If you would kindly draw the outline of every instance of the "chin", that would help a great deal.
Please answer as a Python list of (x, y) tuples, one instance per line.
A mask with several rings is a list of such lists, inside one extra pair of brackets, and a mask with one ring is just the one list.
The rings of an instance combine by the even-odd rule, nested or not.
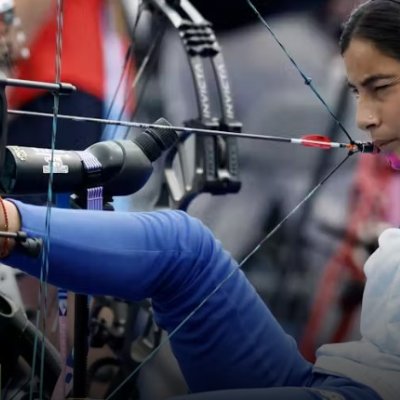
[(386, 144), (378, 144), (377, 142), (377, 146), (382, 154), (394, 154), (399, 157), (400, 157), (400, 143), (398, 139), (393, 140), (393, 141)]

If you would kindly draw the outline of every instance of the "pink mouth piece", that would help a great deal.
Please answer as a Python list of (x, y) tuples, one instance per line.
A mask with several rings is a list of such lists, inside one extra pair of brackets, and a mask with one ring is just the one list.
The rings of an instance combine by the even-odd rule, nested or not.
[(389, 163), (392, 169), (400, 171), (400, 159), (397, 155), (393, 153), (390, 153), (386, 155), (385, 156)]

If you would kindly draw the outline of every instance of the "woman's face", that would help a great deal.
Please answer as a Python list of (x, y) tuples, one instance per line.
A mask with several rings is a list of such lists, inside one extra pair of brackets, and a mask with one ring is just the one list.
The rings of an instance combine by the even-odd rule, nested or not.
[(344, 54), (344, 59), (349, 85), (357, 96), (357, 123), (360, 128), (369, 132), (374, 143), (383, 153), (394, 153), (400, 157), (400, 61), (384, 54), (370, 41), (363, 39), (353, 38), (348, 48)]

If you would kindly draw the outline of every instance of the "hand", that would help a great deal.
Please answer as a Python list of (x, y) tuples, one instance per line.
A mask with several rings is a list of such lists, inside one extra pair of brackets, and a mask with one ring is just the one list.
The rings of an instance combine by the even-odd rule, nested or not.
[[(0, 230), (5, 230), (6, 224), (6, 215), (8, 222), (8, 232), (18, 232), (21, 228), (21, 219), (17, 207), (11, 202), (3, 199), (4, 211), (2, 206), (0, 212)], [(13, 250), (15, 246), (15, 241), (10, 239), (0, 238), (0, 249), (7, 249), (2, 256), (3, 258), (9, 255)], [(7, 239), (7, 246), (5, 246), (5, 242)]]

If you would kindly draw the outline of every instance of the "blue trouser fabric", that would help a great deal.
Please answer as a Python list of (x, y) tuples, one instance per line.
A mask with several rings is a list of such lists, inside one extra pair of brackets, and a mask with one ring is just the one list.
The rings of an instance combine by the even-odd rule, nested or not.
[[(346, 379), (341, 379), (313, 373), (312, 364), (303, 359), (294, 340), (284, 332), (230, 255), (221, 246), (209, 230), (198, 221), (179, 211), (132, 213), (53, 209), (51, 220), (51, 239), (49, 265), (49, 282), (73, 291), (98, 295), (108, 295), (133, 301), (152, 297), (156, 320), (163, 329), (172, 332), (227, 276), (232, 275), (176, 333), (171, 339), (171, 344), (191, 391), (196, 392), (242, 388), (311, 387), (331, 386), (339, 388), (345, 386), (349, 395), (345, 399), (379, 399), (371, 390)], [(22, 218), (22, 229), (32, 236), (45, 236), (45, 208), (15, 202)], [(41, 260), (30, 258), (16, 250), (5, 262), (35, 276), (40, 276)], [(309, 399), (317, 393), (302, 389), (298, 389), (302, 399)]]

